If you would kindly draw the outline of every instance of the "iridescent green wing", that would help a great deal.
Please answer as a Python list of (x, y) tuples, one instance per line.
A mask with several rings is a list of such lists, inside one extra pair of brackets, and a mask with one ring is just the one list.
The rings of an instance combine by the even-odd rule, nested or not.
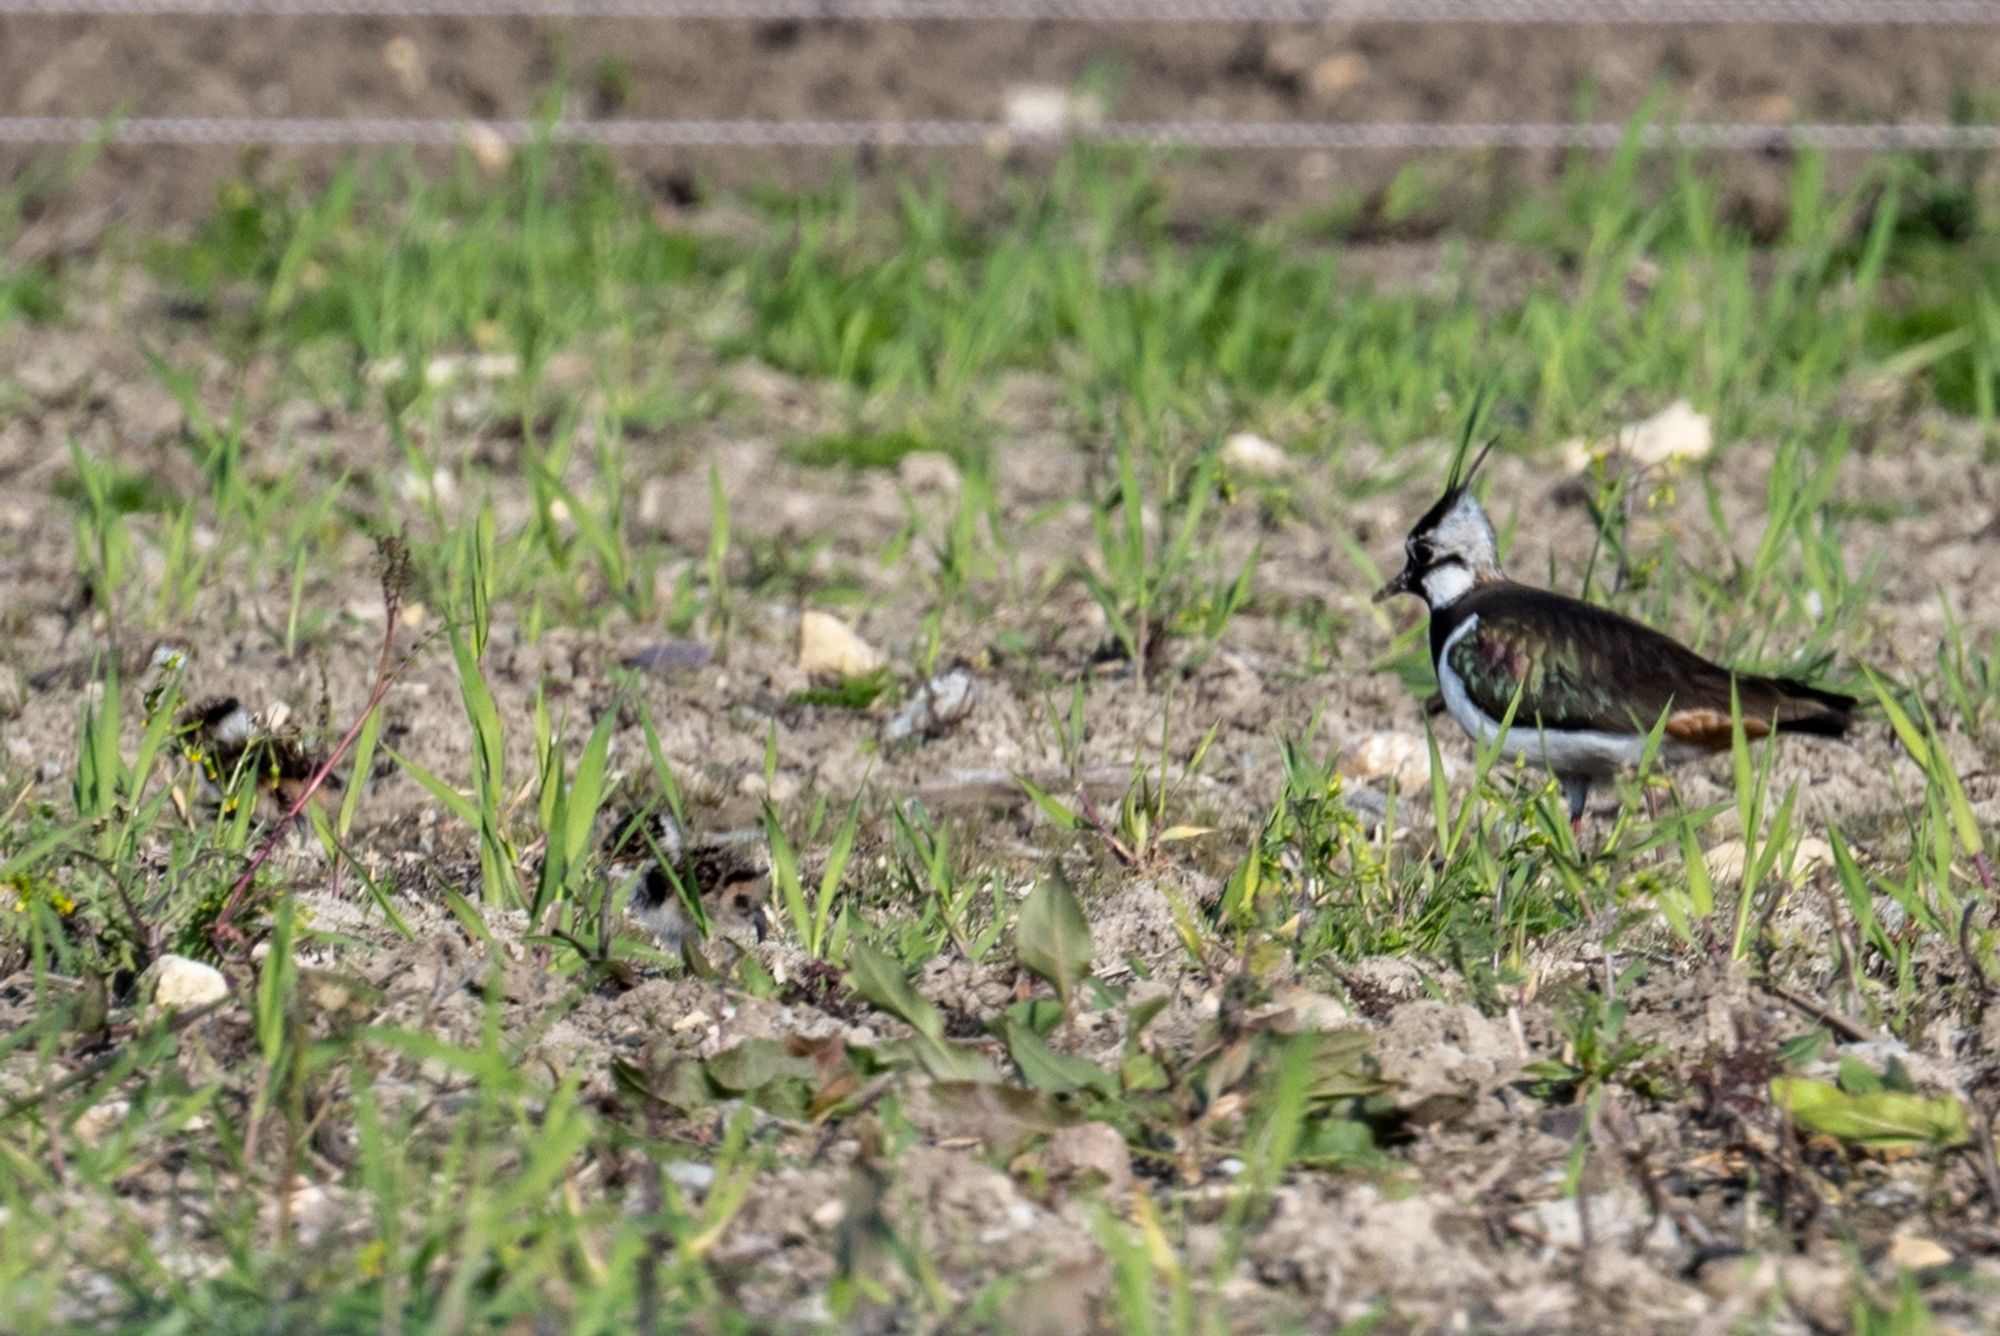
[(1502, 717), (1519, 692), (1516, 726), (1624, 733), (1647, 730), (1678, 693), (1698, 694), (1688, 660), (1704, 668), (1708, 666), (1680, 646), (1644, 628), (1576, 603), (1564, 609), (1540, 609), (1541, 616), (1511, 615), (1501, 608), (1481, 613), (1477, 624), (1448, 651), (1449, 666), (1461, 678), (1472, 701), (1491, 718)]

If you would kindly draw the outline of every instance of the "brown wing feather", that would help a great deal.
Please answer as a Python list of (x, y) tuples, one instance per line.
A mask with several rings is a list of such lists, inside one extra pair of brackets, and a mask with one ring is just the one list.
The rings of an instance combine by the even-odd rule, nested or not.
[(1463, 601), (1464, 612), (1481, 618), (1475, 634), (1457, 646), (1452, 661), (1476, 701), (1491, 715), (1501, 714), (1517, 690), (1522, 694), (1521, 717), (1547, 727), (1597, 729), (1614, 732), (1646, 731), (1668, 710), (1667, 735), (1677, 741), (1718, 750), (1730, 745), (1732, 685), (1750, 740), (1767, 736), (1772, 720), (1791, 730), (1837, 735), (1844, 732), (1855, 699), (1789, 679), (1738, 673), (1712, 662), (1664, 634), (1608, 610), (1546, 591), (1505, 583), (1477, 589)]
[[(1489, 715), (1501, 714), (1517, 691), (1521, 694), (1520, 718), (1548, 728), (1600, 730), (1615, 733), (1647, 731), (1664, 711), (1719, 711), (1727, 724), (1730, 696), (1730, 674), (1667, 636), (1610, 611), (1555, 594), (1516, 585), (1495, 585), (1476, 590), (1462, 601), (1466, 614), (1480, 617), (1474, 633), (1456, 645), (1451, 662), (1474, 698)], [(1755, 713), (1746, 699), (1745, 714)]]

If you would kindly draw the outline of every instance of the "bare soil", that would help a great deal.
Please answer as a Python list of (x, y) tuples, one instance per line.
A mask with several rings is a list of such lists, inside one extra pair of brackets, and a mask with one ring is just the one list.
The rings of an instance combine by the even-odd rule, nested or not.
[[(1659, 1098), (1614, 1089), (1596, 1110), (1579, 1195), (1564, 1190), (1585, 1112), (1525, 1093), (1526, 1064), (1563, 1055), (1565, 990), (1629, 965), (1580, 932), (1545, 942), (1528, 982), (1505, 998), (1477, 997), (1448, 961), (1367, 958), (1273, 986), (1285, 1024), (1363, 1028), (1414, 1129), (1385, 1171), (1293, 1174), (1217, 1285), (1237, 1330), (1324, 1329), (1381, 1310), (1387, 1330), (1839, 1331), (1859, 1298), (1887, 1303), (1911, 1238), (1944, 1249), (1922, 1279), (1931, 1309), (1955, 1330), (1993, 1330), (2000, 1244), (1974, 1158), (1876, 1157), (1790, 1132), (1762, 1096), (1780, 1041), (1856, 1008), (1836, 961), (1849, 933), (1829, 871), (1811, 868), (1788, 904), (1771, 981), (1666, 944), (1629, 992), (1631, 1034), (1658, 1047)], [(513, 116), (564, 80), (580, 115), (991, 118), (1013, 83), (1072, 84), (1106, 62), (1123, 73), (1116, 113), (1135, 117), (1563, 120), (1592, 89), (1595, 116), (1622, 116), (1659, 83), (1689, 118), (1937, 118), (2000, 63), (2000, 31), (925, 26), (0, 19), (0, 80), (9, 113)], [(763, 797), (913, 795), (957, 820), (976, 857), (1021, 868), (1022, 895), (1056, 839), (1009, 778), (1065, 774), (1046, 686), (1086, 682), (1089, 765), (1119, 783), (1134, 754), (1153, 754), (1170, 710), (1173, 764), (1215, 723), (1211, 756), (1178, 801), (1217, 837), (1144, 876), (1074, 853), (1102, 973), (1166, 995), (1154, 1041), (1185, 1047), (1228, 1003), (1180, 948), (1171, 899), (1205, 902), (1280, 788), (1277, 744), (1316, 717), (1324, 752), (1372, 733), (1420, 734), (1420, 704), (1374, 664), (1412, 613), (1369, 606), (1374, 580), (1337, 534), (1386, 565), (1435, 481), (1425, 470), (1384, 496), (1357, 487), (1382, 459), (1359, 447), (1335, 470), (1295, 471), (1282, 506), (1249, 494), (1224, 515), (1224, 547), (1262, 546), (1258, 601), (1207, 660), (1148, 691), (1089, 666), (1107, 631), (1081, 586), (1048, 578), (1092, 542), (1082, 483), (1103, 467), (1096, 443), (1076, 439), (1051, 386), (1023, 376), (1003, 400), (999, 504), (1024, 536), (1009, 591), (983, 619), (948, 622), (946, 657), (972, 664), (980, 694), (963, 725), (909, 753), (878, 747), (881, 713), (795, 706), (797, 602), (755, 604), (704, 666), (644, 675), (639, 688), (706, 830), (750, 827)], [(294, 658), (281, 651), (289, 572), (227, 570), (175, 627), (110, 627), (80, 601), (68, 506), (57, 494), (71, 440), (187, 494), (203, 485), (179, 442), (181, 410), (141, 360), (140, 340), (207, 370), (206, 403), (248, 395), (253, 472), (303, 468), (371, 515), (403, 484), (385, 430), (373, 416), (288, 399), (268, 365), (241, 377), (135, 282), (59, 329), (6, 329), (0, 346), (0, 772), (60, 796), (73, 767), (80, 673), (107, 635), (191, 645), (191, 688), (337, 730), (363, 702), (381, 628), (370, 550), (358, 537), (307, 579), (305, 604), (332, 614)], [(1121, 1161), (1085, 1136), (1009, 1161), (1003, 1128), (912, 1102), (919, 1144), (891, 1164), (863, 1136), (771, 1123), (782, 1168), (764, 1177), (714, 1253), (737, 1304), (776, 1330), (820, 1321), (842, 1220), (878, 1208), (927, 1248), (955, 1296), (1015, 1279), (1001, 1316), (1016, 1331), (1105, 1329), (1115, 1311), (1099, 1203), (1116, 1213)], [(738, 376), (732, 413), (685, 434), (633, 442), (640, 524), (695, 564), (707, 541), (706, 463), (718, 464), (741, 545), (824, 543), (815, 568), (862, 584), (855, 625), (914, 687), (921, 571), (878, 561), (906, 517), (903, 477), (800, 467), (780, 443), (838, 419), (810, 387), (761, 369)], [(562, 990), (504, 914), (486, 946), (443, 909), (436, 887), (469, 884), (468, 840), (411, 781), (392, 771), (370, 779), (357, 842), (400, 880), (418, 941), (403, 942), (354, 899), (332, 897), (304, 846), (286, 856), (323, 943), (308, 961), (378, 987), (365, 1019), (476, 1040), (484, 1004), (466, 985), (504, 956), (508, 1030), (527, 1032)], [(1926, 659), (1952, 613), (1978, 644), (2000, 633), (2000, 515), (1974, 435), (1963, 423), (1857, 402), (1862, 444), (1838, 483), (1854, 570), (1885, 552), (1867, 614), (1873, 643)], [(586, 999), (536, 1040), (533, 1059), (611, 1099), (613, 1063), (659, 1053), (710, 1056), (750, 1036), (880, 1041), (898, 1026), (842, 997), (775, 1001), (660, 972)], [(111, 148), (43, 210), (25, 245), (83, 255), (109, 226), (143, 231), (199, 219), (240, 163), (221, 153)], [(1809, 830), (1839, 820), (1865, 858), (1895, 843), (1916, 772), (1879, 720), (1840, 744), (1785, 743), (1776, 766)], [(614, 704), (618, 665), (663, 637), (620, 617), (532, 637), (501, 608), (488, 664), (513, 739), (525, 745), (533, 685), (553, 681), (581, 718)], [(1176, 167), (1180, 204), (1243, 214), (1385, 186), (1396, 160), (1244, 155)], [(1990, 1106), (1996, 1018), (1964, 1000), (1963, 967), (1946, 953), (1924, 962), (1939, 1005), (1910, 1046), (1847, 1039), (1844, 1050)], [(1693, 567), (1721, 570), (1756, 544), (1771, 442), (1723, 441), (1708, 474), (1722, 523), (1691, 485), (1644, 511), (1640, 538), (1672, 532)], [(1500, 458), (1487, 481), (1521, 573), (1575, 580), (1591, 524), (1547, 459)], [(438, 774), (466, 772), (465, 732), (449, 655), (432, 645), (389, 696), (389, 740)], [(750, 179), (822, 180), (826, 157), (674, 154), (632, 161), (669, 201)], [(1222, 1257), (1229, 1168), (1206, 1163), (1191, 1176), (1141, 1165), (1143, 1189), (1175, 1204), (1190, 1267)], [(978, 1018), (1015, 996), (1015, 971), (945, 960), (915, 982), (950, 1013)], [(2000, 821), (1994, 740), (1951, 739), (1980, 820)], [(466, 457), (505, 461), (515, 447), (498, 413), (474, 401), (458, 429)], [(130, 1209), (165, 1218), (184, 1179), (161, 1167), (127, 1186)], [(1337, 626), (1338, 664), (1317, 668), (1294, 608), (1322, 610)], [(1733, 167), (1746, 209), (1782, 190), (1782, 161)], [(1685, 803), (1717, 802), (1731, 790), (1722, 765), (1679, 776)], [(1492, 163), (1471, 194), (1554, 169), (1546, 158)], [(237, 1011), (203, 1023), (193, 1048), (251, 1043)], [(809, 978), (810, 964), (779, 940), (752, 947), (777, 977)], [(528, 512), (518, 476), (494, 471), (503, 524)], [(630, 776), (645, 765), (637, 728), (619, 728), (613, 765)], [(949, 169), (967, 190), (991, 187), (996, 164), (962, 156)], [(0, 1027), (24, 1020), (32, 994), (0, 990)], [(903, 1330), (898, 1308), (884, 1304), (858, 1330)], [(859, 857), (882, 858), (889, 835), (872, 817)], [(765, 739), (777, 728), (779, 782), (763, 780)], [(1023, 658), (992, 653), (1009, 630), (1035, 647)], [(419, 56), (398, 73), (384, 53), (403, 37)], [(1123, 1036), (1108, 1028), (1081, 1046), (1115, 1053)], [(437, 626), (434, 608), (416, 607), (411, 638)], [(1462, 787), (1467, 750), (1442, 737)]]
[[(1657, 92), (1667, 110), (1687, 120), (1949, 120), (1966, 101), (1976, 106), (2000, 57), (2000, 30), (1716, 25), (1608, 26), (888, 24), (260, 18), (254, 20), (23, 18), (0, 18), (0, 112), (17, 115), (534, 117), (551, 88), (566, 89), (569, 114), (588, 117), (1001, 120), (1009, 92), (1022, 86), (1099, 87), (1118, 118), (1389, 122), (1625, 119)], [(1403, 154), (1271, 154), (1202, 155), (1173, 164), (1176, 203), (1191, 217), (1244, 216), (1378, 196), (1412, 159)], [(66, 195), (53, 247), (80, 243), (110, 223), (149, 229), (200, 218), (242, 162), (228, 151), (111, 147)], [(819, 152), (689, 151), (623, 155), (670, 203), (718, 186), (818, 184), (841, 168), (842, 158)], [(1467, 158), (1436, 174), (1453, 217), (1472, 216), (1560, 168), (1560, 153)], [(975, 152), (929, 158), (879, 152), (859, 161), (862, 179), (895, 181), (913, 162), (940, 168), (964, 198), (1002, 186), (1007, 163)], [(1782, 201), (1787, 155), (1733, 158), (1725, 169), (1729, 198), (1753, 221), (1774, 218)], [(323, 175), (335, 157), (302, 151), (267, 165)], [(14, 171), (36, 154), (6, 149), (0, 167)]]
[[(1808, 867), (1787, 903), (1764, 982), (1723, 958), (1672, 946), (1605, 953), (1599, 932), (1569, 932), (1542, 943), (1525, 984), (1479, 998), (1448, 961), (1355, 959), (1271, 985), (1259, 1024), (1363, 1029), (1410, 1130), (1382, 1170), (1293, 1173), (1215, 1283), (1237, 1329), (1327, 1329), (1380, 1310), (1392, 1330), (1723, 1330), (1752, 1317), (1779, 1331), (1840, 1330), (1857, 1300), (1890, 1301), (1901, 1239), (1930, 1240), (1950, 1255), (1924, 1277), (1932, 1310), (1965, 1330), (1990, 1329), (2000, 1250), (1975, 1158), (1878, 1157), (1793, 1133), (1764, 1096), (1780, 1042), (1858, 1011), (1837, 962), (1850, 934), (1829, 869)], [(964, 724), (910, 752), (877, 746), (883, 712), (795, 706), (797, 603), (759, 602), (705, 666), (644, 675), (638, 689), (707, 831), (751, 827), (760, 799), (914, 795), (953, 818), (975, 861), (1021, 869), (1004, 894), (1023, 895), (1060, 841), (1008, 778), (1066, 774), (1046, 705), (1050, 684), (1086, 683), (1086, 771), (1108, 776), (1114, 798), (1133, 756), (1154, 754), (1170, 711), (1169, 765), (1184, 766), (1204, 728), (1217, 726), (1211, 757), (1177, 797), (1178, 817), (1219, 831), (1159, 867), (1135, 873), (1068, 843), (1103, 975), (1167, 997), (1152, 1042), (1182, 1053), (1232, 1004), (1181, 949), (1172, 904), (1213, 902), (1228, 862), (1279, 792), (1278, 738), (1300, 736), (1316, 713), (1326, 753), (1374, 732), (1419, 735), (1421, 704), (1373, 664), (1411, 613), (1367, 603), (1378, 572), (1359, 567), (1336, 532), (1385, 565), (1434, 486), (1426, 473), (1367, 501), (1353, 484), (1381, 462), (1360, 446), (1336, 470), (1296, 470), (1282, 507), (1249, 493), (1224, 514), (1224, 548), (1263, 544), (1259, 600), (1208, 658), (1140, 693), (1126, 674), (1090, 669), (1107, 629), (1078, 583), (1052, 577), (1091, 542), (1082, 482), (1102, 465), (1042, 382), (1023, 376), (1004, 395), (998, 502), (1021, 538), (1018, 568), (988, 617), (948, 622), (945, 658), (972, 665), (980, 694)], [(1010, 1280), (1001, 1320), (1013, 1330), (1094, 1329), (1114, 1312), (1099, 1202), (1123, 1212), (1132, 1174), (1179, 1213), (1187, 1263), (1199, 1271), (1226, 1255), (1227, 1162), (1160, 1169), (1078, 1133), (1013, 1156), (1004, 1118), (911, 1096), (918, 1144), (892, 1163), (857, 1129), (765, 1126), (782, 1167), (764, 1176), (713, 1255), (743, 1310), (778, 1327), (820, 1321), (844, 1219), (877, 1210), (925, 1249), (960, 1300)], [(183, 363), (209, 365), (208, 402), (249, 390), (253, 472), (305, 468), (368, 513), (399, 487), (383, 429), (368, 417), (267, 393), (267, 366), (238, 379), (186, 329), (159, 321), (138, 281), (69, 327), (0, 334), (0, 581), (8, 591), (0, 672), (9, 699), (0, 768), (62, 794), (72, 766), (81, 681), (63, 672), (115, 630), (80, 606), (67, 507), (55, 494), (71, 438), (185, 493), (203, 485), (179, 444), (181, 410), (140, 361), (138, 330)], [(358, 841), (378, 870), (394, 870), (418, 940), (404, 942), (361, 902), (332, 895), (303, 844), (286, 857), (321, 941), (304, 962), (374, 986), (364, 1019), (475, 1043), (485, 1003), (470, 983), (503, 958), (506, 1032), (536, 1035), (526, 1059), (613, 1100), (614, 1063), (711, 1056), (752, 1036), (880, 1043), (902, 1027), (835, 988), (769, 998), (652, 971), (545, 1021), (569, 983), (544, 969), (517, 916), (495, 915), (490, 947), (469, 936), (435, 894), (475, 879), (469, 841), (408, 778), (390, 770), (369, 780)], [(741, 546), (824, 543), (815, 566), (862, 582), (864, 598), (840, 609), (914, 687), (922, 569), (877, 560), (905, 520), (910, 474), (801, 468), (779, 448), (820, 413), (811, 387), (762, 369), (738, 376), (739, 404), (686, 439), (635, 440), (641, 522), (694, 562), (707, 541), (705, 462), (718, 464)], [(1888, 552), (1868, 606), (1872, 643), (1928, 655), (1949, 608), (1983, 644), (2000, 628), (2000, 594), (1989, 579), (1998, 532), (1973, 433), (1959, 423), (1857, 403), (1868, 449), (1848, 459), (1837, 491), (1855, 569)], [(178, 626), (116, 630), (192, 646), (191, 688), (336, 729), (361, 706), (381, 627), (370, 553), (359, 537), (307, 580), (305, 604), (334, 614), (292, 659), (280, 647), (289, 572), (225, 572)], [(1922, 781), (1879, 720), (1842, 743), (1785, 742), (1774, 783), (1798, 786), (1807, 830), (1838, 820), (1867, 860), (1902, 838), (1902, 802)], [(537, 681), (586, 719), (615, 703), (617, 666), (662, 635), (611, 613), (599, 628), (528, 635), (510, 606), (497, 610), (488, 674), (520, 748)], [(1657, 1096), (1612, 1088), (1593, 1112), (1529, 1093), (1528, 1063), (1565, 1055), (1568, 996), (1650, 955), (1650, 969), (1626, 991), (1632, 1037), (1656, 1047)], [(1898, 1058), (1925, 1088), (1980, 1098), (1991, 1076), (1993, 1015), (1967, 1006), (1962, 964), (1946, 948), (1925, 960), (1938, 1006), (1908, 1046), (1850, 1029), (1826, 1057)], [(1696, 569), (1747, 557), (1759, 534), (1769, 442), (1723, 441), (1709, 472), (1722, 526), (1689, 484), (1643, 508), (1641, 543), (1671, 532)], [(1497, 458), (1487, 483), (1519, 570), (1575, 577), (1592, 529), (1548, 459)], [(466, 774), (466, 735), (449, 655), (433, 643), (388, 697), (389, 740), (440, 775)], [(1012, 964), (975, 967), (947, 952), (916, 985), (969, 1028), (1016, 996)], [(1952, 738), (1979, 819), (2000, 822), (1992, 739)], [(466, 458), (506, 459), (508, 427), (477, 395), (456, 407)], [(1310, 668), (1311, 638), (1284, 610), (1309, 604), (1335, 619), (1337, 663)], [(811, 980), (813, 964), (780, 939), (750, 945), (777, 979)], [(251, 1041), (241, 1013), (224, 1013), (189, 1046), (223, 1052)], [(1679, 775), (1690, 806), (1728, 796), (1726, 764)], [(163, 1171), (132, 1186), (130, 1209), (169, 1214), (175, 1181)], [(1074, 1039), (1087, 1056), (1116, 1055), (1124, 1036), (1109, 1013)], [(504, 467), (491, 474), (503, 525), (527, 512), (523, 484)], [(613, 768), (636, 776), (646, 751), (629, 718), (614, 737)], [(873, 805), (858, 859), (884, 858), (889, 832)], [(860, 1330), (905, 1330), (903, 1309), (886, 1303), (857, 1319)], [(1461, 790), (1468, 750), (1454, 733), (1442, 742)], [(1036, 647), (1023, 660), (992, 653), (1007, 630)], [(32, 992), (0, 996), (9, 1025), (26, 1018)], [(771, 728), (782, 760), (775, 785), (762, 772)], [(1579, 1194), (1564, 1188), (1588, 1123)], [(418, 605), (408, 626), (419, 637), (437, 614)], [(949, 502), (916, 480), (920, 510)], [(1354, 775), (1356, 801), (1383, 781)]]

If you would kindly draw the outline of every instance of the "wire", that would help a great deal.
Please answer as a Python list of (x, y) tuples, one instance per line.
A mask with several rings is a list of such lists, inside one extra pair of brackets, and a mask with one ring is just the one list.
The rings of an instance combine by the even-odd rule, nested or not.
[(41, 15), (270, 17), (524, 17), (550, 19), (711, 20), (865, 20), (1122, 23), (1127, 22), (1224, 23), (1275, 22), (1293, 23), (1676, 24), (1711, 23), (1864, 26), (1983, 26), (2000, 24), (2000, 0), (0, 0), (0, 17)]
[[(1076, 143), (1162, 149), (1336, 151), (1602, 149), (1615, 147), (1634, 131), (1624, 123), (1360, 123), (1177, 121), (1078, 123), (1059, 128), (1023, 127), (981, 121), (691, 120), (471, 121), (395, 118), (136, 117), (106, 121), (76, 117), (0, 117), (0, 145), (58, 145), (98, 141), (135, 146), (236, 147), (255, 145), (310, 147), (525, 145), (545, 134), (554, 142), (625, 148), (844, 148), (991, 149)], [(1636, 132), (1648, 147), (1682, 146), (1723, 150), (1819, 149), (1833, 151), (2000, 149), (2000, 125), (1926, 123), (1793, 124), (1708, 123), (1640, 126)]]

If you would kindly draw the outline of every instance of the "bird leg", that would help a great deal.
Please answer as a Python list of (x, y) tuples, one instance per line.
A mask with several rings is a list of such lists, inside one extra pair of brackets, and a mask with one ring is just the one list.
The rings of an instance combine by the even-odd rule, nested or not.
[(1568, 803), (1573, 836), (1580, 845), (1582, 822), (1591, 781), (1587, 776), (1573, 775), (1560, 777), (1560, 782)]

